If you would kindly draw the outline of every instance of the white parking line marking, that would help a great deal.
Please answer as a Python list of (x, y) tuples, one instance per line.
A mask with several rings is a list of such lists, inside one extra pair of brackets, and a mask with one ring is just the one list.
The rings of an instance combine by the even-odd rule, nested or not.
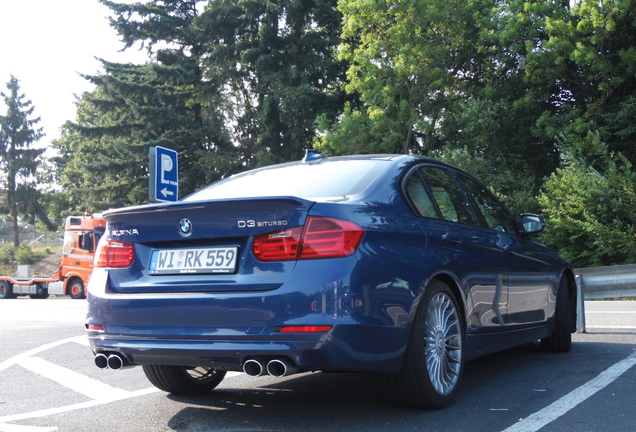
[(64, 367), (62, 367), (37, 357), (30, 357), (23, 360), (19, 363), (20, 366), (35, 373), (58, 383), (74, 391), (96, 400), (108, 400), (117, 399), (128, 396), (128, 391), (113, 387), (100, 381), (91, 378)]
[(69, 338), (60, 340), (43, 345), (20, 354), (6, 360), (0, 363), (0, 371), (1, 371), (21, 362), (24, 359), (32, 356), (39, 353), (56, 347), (70, 342), (74, 342), (82, 344), (82, 340), (86, 339), (86, 336), (76, 336)]
[(82, 345), (89, 345), (86, 336), (75, 336), (46, 344), (32, 349), (0, 362), (0, 372), (14, 365), (18, 365), (47, 378), (51, 379), (94, 400), (72, 405), (17, 414), (0, 417), (0, 432), (52, 432), (57, 431), (58, 427), (38, 427), (8, 424), (12, 422), (64, 413), (146, 395), (161, 391), (154, 387), (144, 389), (136, 391), (131, 391), (115, 388), (99, 381), (94, 380), (71, 370), (51, 363), (43, 359), (31, 356), (68, 343), (76, 343)]
[(81, 336), (83, 337), (77, 337), (72, 339), (72, 342), (74, 342), (78, 344), (83, 346), (90, 347), (90, 344), (87, 337)]
[(62, 407), (46, 409), (20, 414), (9, 415), (4, 417), (0, 417), (0, 424), (5, 423), (30, 419), (43, 417), (60, 414), (82, 409), (94, 407), (110, 403), (142, 396), (160, 391), (159, 389), (152, 387), (136, 391), (130, 392), (124, 397), (109, 400), (103, 399), (90, 401)]
[(59, 429), (56, 427), (40, 427), (26, 426), (18, 425), (0, 424), (0, 432), (54, 432)]
[(608, 329), (629, 330), (636, 330), (636, 326), (612, 326), (594, 325), (588, 326), (590, 325), (586, 325), (586, 329)]
[(624, 373), (636, 364), (636, 352), (605, 370), (596, 377), (543, 409), (535, 413), (504, 430), (503, 432), (535, 432), (560, 417), (604, 388), (613, 382)]
[[(38, 347), (15, 356), (0, 363), (0, 371), (15, 365), (21, 366), (40, 375), (51, 379), (82, 394), (92, 398), (93, 400), (72, 405), (29, 412), (20, 414), (8, 415), (0, 418), (0, 432), (54, 432), (59, 428), (36, 427), (7, 424), (12, 422), (44, 417), (98, 406), (127, 399), (130, 399), (160, 392), (158, 388), (152, 387), (135, 391), (128, 391), (112, 387), (104, 383), (92, 379), (68, 369), (51, 363), (45, 360), (31, 356), (67, 343), (77, 343), (83, 345), (88, 345), (86, 336), (78, 336), (57, 341)], [(244, 374), (239, 372), (228, 372), (227, 378)]]
[(629, 315), (636, 314), (636, 311), (612, 311), (608, 310), (606, 311), (585, 311), (585, 314), (609, 314), (613, 315), (620, 314), (627, 314)]

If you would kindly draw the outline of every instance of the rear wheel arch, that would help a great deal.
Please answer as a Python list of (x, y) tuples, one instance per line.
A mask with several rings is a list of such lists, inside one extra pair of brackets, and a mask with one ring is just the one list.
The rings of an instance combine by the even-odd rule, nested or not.
[(458, 281), (452, 276), (446, 273), (439, 273), (433, 277), (422, 282), (415, 301), (413, 302), (410, 317), (409, 335), (412, 330), (412, 327), (414, 323), (416, 313), (423, 298), (424, 298), (427, 289), (433, 281), (438, 280), (444, 283), (449, 287), (458, 303), (458, 307), (464, 312), (460, 316), (465, 333), (467, 329), (466, 312), (466, 299)]
[(442, 273), (435, 276), (429, 283), (429, 284), (434, 280), (439, 280), (447, 285), (450, 289), (455, 297), (455, 300), (459, 303), (458, 306), (461, 309), (462, 313), (460, 316), (465, 333), (467, 329), (466, 314), (466, 299), (458, 281), (450, 275)]

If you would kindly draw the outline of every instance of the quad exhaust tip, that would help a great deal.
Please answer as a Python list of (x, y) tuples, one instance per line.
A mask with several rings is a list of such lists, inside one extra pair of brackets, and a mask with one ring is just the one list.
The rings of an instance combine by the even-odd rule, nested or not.
[(276, 377), (282, 377), (290, 375), (296, 373), (299, 369), (288, 360), (284, 359), (274, 359), (269, 361), (267, 365), (267, 371), (271, 376)]
[(252, 377), (257, 377), (269, 374), (270, 376), (279, 378), (296, 373), (299, 369), (288, 359), (280, 359), (276, 358), (268, 361), (256, 359), (248, 359), (243, 365), (243, 371), (248, 375)]
[(108, 368), (108, 358), (106, 355), (102, 354), (97, 354), (94, 359), (95, 365), (100, 369), (104, 369)]
[(253, 359), (251, 359), (246, 361), (243, 365), (243, 371), (248, 375), (252, 377), (258, 377), (264, 375), (266, 371), (266, 368), (263, 362)]
[(123, 358), (118, 354), (108, 354), (100, 353), (95, 355), (94, 361), (96, 366), (101, 369), (105, 369), (107, 368), (113, 370), (119, 370), (131, 367), (124, 358)]

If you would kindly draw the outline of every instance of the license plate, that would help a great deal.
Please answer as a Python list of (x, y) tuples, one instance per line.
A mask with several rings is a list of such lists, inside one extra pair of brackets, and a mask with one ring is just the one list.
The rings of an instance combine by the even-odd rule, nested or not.
[(217, 247), (215, 248), (199, 248), (160, 250), (156, 250), (152, 252), (149, 270), (149, 274), (153, 275), (164, 274), (203, 274), (226, 273), (234, 273), (236, 269), (237, 255), (238, 247)]

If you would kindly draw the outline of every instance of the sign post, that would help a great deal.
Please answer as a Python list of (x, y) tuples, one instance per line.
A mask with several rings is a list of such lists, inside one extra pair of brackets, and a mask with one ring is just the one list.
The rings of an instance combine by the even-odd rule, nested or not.
[(151, 201), (173, 202), (178, 200), (178, 156), (177, 151), (157, 146), (149, 148), (150, 169), (149, 182), (149, 197)]

